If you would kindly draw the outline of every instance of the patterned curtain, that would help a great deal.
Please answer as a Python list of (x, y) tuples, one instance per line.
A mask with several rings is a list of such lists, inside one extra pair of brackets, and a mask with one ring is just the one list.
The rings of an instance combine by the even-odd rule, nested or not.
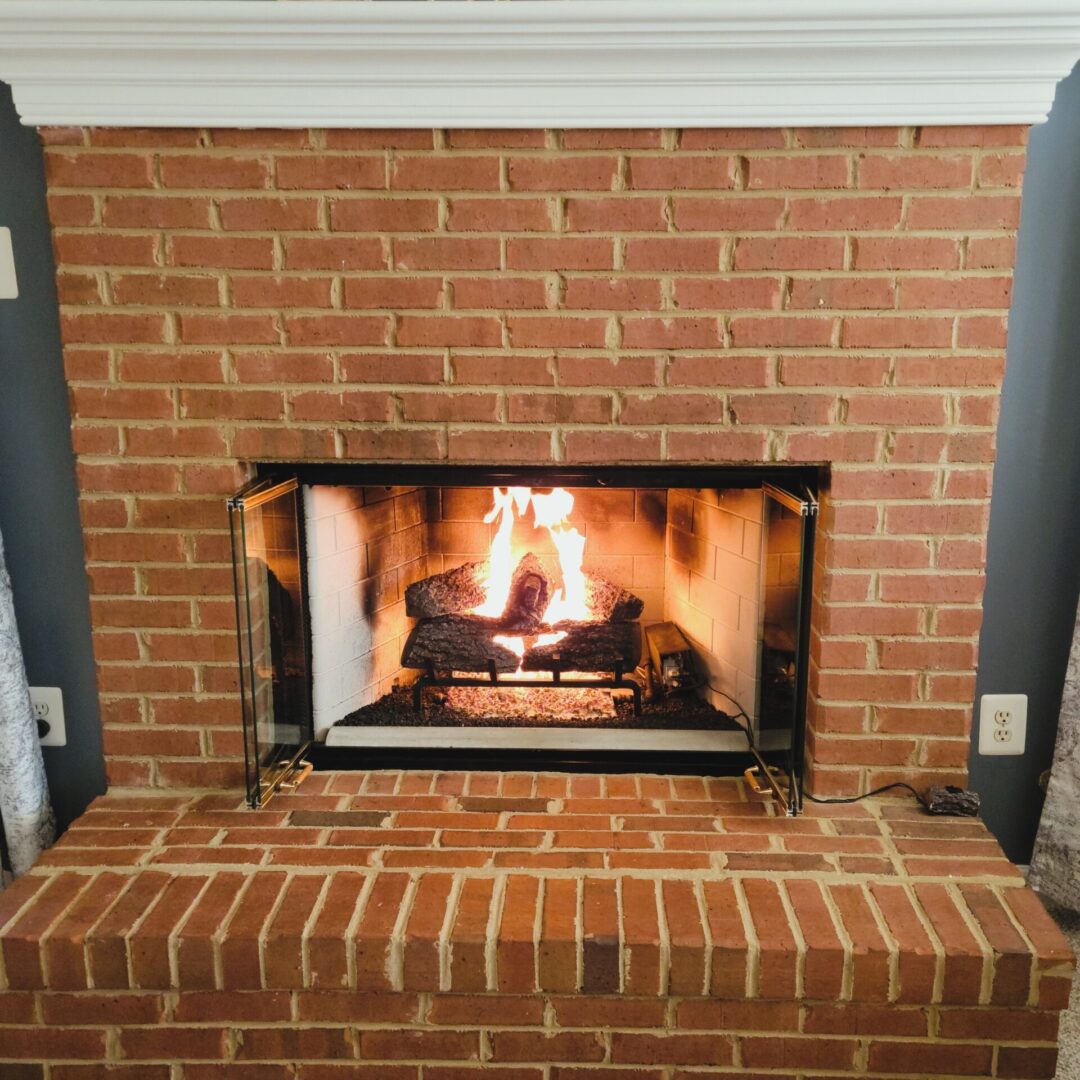
[(1059, 905), (1080, 911), (1080, 609), (1078, 611), (1071, 651), (1066, 674), (1055, 752), (1031, 865), (1030, 882), (1042, 894)]
[(16, 624), (11, 583), (5, 564), (2, 537), (0, 537), (0, 815), (12, 870), (16, 876), (30, 868), (40, 852), (52, 842), (56, 831), (48, 792), (42, 755), (31, 707), (28, 685)]

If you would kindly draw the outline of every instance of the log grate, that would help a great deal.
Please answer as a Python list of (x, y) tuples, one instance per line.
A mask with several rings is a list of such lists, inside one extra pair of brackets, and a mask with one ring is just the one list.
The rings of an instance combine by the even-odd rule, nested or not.
[[(498, 671), (495, 661), (490, 660), (486, 675), (468, 676), (441, 674), (430, 664), (413, 684), (412, 691), (413, 708), (418, 713), (423, 714), (423, 692), (425, 688), (469, 687), (474, 688), (492, 687), (536, 689), (538, 685), (537, 681), (506, 676)], [(551, 682), (540, 684), (545, 688), (626, 690), (632, 692), (634, 714), (640, 717), (642, 710), (642, 687), (637, 680), (625, 675), (621, 666), (617, 665), (609, 677), (597, 672), (598, 677), (585, 679), (563, 676), (558, 655), (552, 658), (550, 670)]]

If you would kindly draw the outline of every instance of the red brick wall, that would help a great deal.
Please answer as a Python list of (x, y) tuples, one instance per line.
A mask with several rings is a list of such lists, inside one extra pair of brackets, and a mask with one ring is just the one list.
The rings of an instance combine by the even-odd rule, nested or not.
[(245, 478), (250, 460), (829, 462), (832, 470), (822, 529), (809, 747), (817, 789), (843, 793), (898, 776), (924, 781), (961, 774), (967, 755), (993, 446), (1026, 131), (1022, 127), (617, 132), (45, 130), (46, 159), (111, 782), (181, 787), (238, 780), (241, 764), (224, 497)]

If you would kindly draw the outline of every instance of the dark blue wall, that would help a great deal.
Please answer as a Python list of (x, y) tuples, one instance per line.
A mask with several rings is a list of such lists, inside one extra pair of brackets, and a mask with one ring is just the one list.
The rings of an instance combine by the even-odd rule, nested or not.
[(30, 685), (57, 686), (63, 690), (68, 746), (43, 750), (54, 805), (62, 826), (78, 815), (105, 784), (81, 532), (77, 509), (75, 471), (61, 350), (41, 151), (36, 132), (18, 124), (8, 88), (0, 83), (0, 224), (11, 228), (20, 296), (15, 300), (0, 300), (0, 532), (3, 536)]
[(1065, 669), (1080, 592), (1080, 67), (1059, 85), (1049, 122), (1032, 129), (1024, 194), (990, 523), (987, 588), (976, 697), (986, 693), (1026, 693), (1029, 698), (1027, 753), (1017, 757), (981, 757), (972, 750), (970, 785), (982, 795), (984, 817), (1014, 861), (1028, 862), (1043, 800), (1037, 778), (1051, 763)]

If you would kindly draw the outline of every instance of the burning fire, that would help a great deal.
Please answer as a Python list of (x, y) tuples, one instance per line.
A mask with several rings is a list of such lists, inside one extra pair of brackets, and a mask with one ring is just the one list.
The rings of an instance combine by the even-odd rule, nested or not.
[(498, 519), (498, 528), (491, 544), (488, 565), (488, 578), (482, 583), (486, 593), (485, 602), (473, 610), (474, 614), (495, 617), (502, 615), (509, 596), (513, 570), (518, 560), (514, 555), (511, 541), (516, 507), (519, 514), (524, 515), (533, 496), (531, 489), (522, 487), (512, 487), (507, 489), (493, 488), (494, 505), (483, 520), (489, 524)]
[[(534, 527), (546, 529), (556, 549), (562, 584), (552, 594), (541, 621), (552, 627), (565, 620), (588, 621), (591, 617), (586, 592), (586, 581), (582, 568), (585, 538), (568, 520), (574, 504), (573, 496), (566, 489), (556, 488), (547, 494), (537, 493), (526, 487), (492, 488), (494, 504), (484, 519), (485, 523), (497, 522), (497, 529), (490, 548), (487, 577), (482, 584), (485, 591), (485, 601), (473, 610), (474, 614), (495, 617), (502, 615), (509, 597), (513, 573), (523, 553), (513, 549), (512, 538), (515, 520), (524, 518), (531, 504)], [(492, 639), (523, 658), (527, 647), (523, 636), (497, 635)], [(563, 630), (538, 635), (535, 643), (541, 646), (557, 644), (566, 635)]]
[(519, 659), (523, 659), (525, 651), (525, 644), (523, 636), (493, 635), (492, 641), (504, 646), (517, 655)]
[(586, 621), (591, 617), (587, 602), (585, 580), (582, 570), (585, 537), (576, 529), (566, 524), (574, 504), (573, 496), (563, 488), (556, 488), (549, 495), (533, 494), (532, 501), (535, 526), (547, 528), (558, 554), (563, 585), (554, 591), (542, 621), (552, 625), (564, 620)]
[[(526, 672), (521, 665), (527, 648), (525, 637), (518, 635), (493, 635), (492, 640), (497, 643), (507, 648), (518, 656), (519, 660), (518, 667), (514, 673), (514, 678), (525, 679), (534, 679), (538, 681), (550, 681), (550, 675), (545, 672)], [(546, 646), (556, 644), (568, 635), (564, 631), (540, 634), (536, 637), (535, 644), (539, 646)]]

